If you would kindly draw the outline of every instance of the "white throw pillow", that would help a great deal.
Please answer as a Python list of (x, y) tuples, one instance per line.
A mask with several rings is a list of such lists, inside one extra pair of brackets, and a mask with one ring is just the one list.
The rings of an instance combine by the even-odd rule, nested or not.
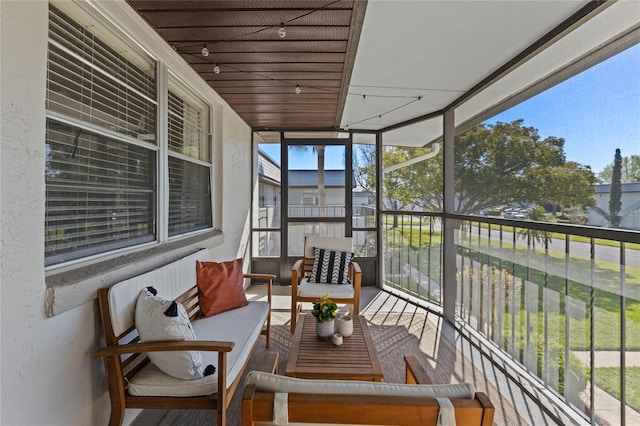
[[(186, 340), (190, 341), (197, 340), (185, 308), (180, 303), (157, 296), (157, 292), (152, 286), (142, 289), (138, 297), (135, 312), (135, 322), (141, 341), (146, 342), (161, 341), (165, 340), (178, 341)], [(165, 352), (149, 352), (148, 355), (152, 363), (165, 373), (174, 377), (188, 380), (201, 378), (214, 372), (215, 368), (211, 365), (205, 369), (202, 364), (202, 354), (198, 351), (167, 351)]]

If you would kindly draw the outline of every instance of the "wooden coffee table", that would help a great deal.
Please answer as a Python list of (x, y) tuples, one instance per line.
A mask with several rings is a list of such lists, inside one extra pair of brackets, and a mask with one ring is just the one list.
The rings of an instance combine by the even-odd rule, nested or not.
[(289, 355), (285, 374), (292, 377), (314, 379), (358, 380), (381, 382), (383, 378), (383, 374), (379, 359), (373, 343), (369, 329), (364, 318), (360, 316), (353, 316), (353, 334), (345, 338), (343, 344), (339, 346), (333, 345), (331, 341), (322, 340), (317, 337), (315, 329), (316, 318), (309, 314), (301, 314), (294, 333), (292, 345)]

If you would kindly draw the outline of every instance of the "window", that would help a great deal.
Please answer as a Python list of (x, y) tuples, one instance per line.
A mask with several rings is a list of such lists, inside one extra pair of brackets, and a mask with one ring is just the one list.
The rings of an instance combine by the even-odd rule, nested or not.
[(63, 262), (99, 253), (155, 240), (155, 176), (156, 152), (81, 129), (49, 120), (47, 124), (46, 140), (47, 152), (45, 173), (46, 185), (45, 248), (46, 265)]
[[(58, 8), (50, 5), (46, 108), (47, 116), (45, 177), (46, 185), (45, 239), (45, 266), (52, 266), (150, 242), (196, 230), (212, 228), (211, 188), (210, 106), (192, 95), (174, 79), (163, 85), (169, 88), (169, 109), (159, 108), (157, 97), (156, 62), (137, 48), (87, 22), (77, 22)], [(168, 149), (157, 139), (158, 114), (168, 114)], [(168, 209), (160, 202), (159, 191), (166, 191), (169, 200)], [(161, 223), (167, 223), (165, 233), (158, 228)], [(158, 164), (167, 164), (166, 169), (159, 168)], [(169, 185), (163, 185), (168, 176)]]
[(302, 203), (304, 205), (317, 205), (317, 191), (313, 191), (309, 192), (310, 191), (305, 191), (303, 192)]
[(202, 229), (210, 228), (212, 224), (210, 183), (211, 179), (211, 163), (209, 121), (209, 109), (208, 105), (191, 94), (174, 79), (170, 79), (169, 104), (169, 235), (173, 236), (182, 233)]

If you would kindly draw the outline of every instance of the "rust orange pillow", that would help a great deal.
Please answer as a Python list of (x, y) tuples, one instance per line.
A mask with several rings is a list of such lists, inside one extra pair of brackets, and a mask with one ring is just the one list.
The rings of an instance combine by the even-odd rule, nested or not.
[(243, 268), (243, 262), (241, 258), (232, 261), (220, 262), (202, 262), (196, 261), (197, 286), (199, 293), (199, 303), (202, 314), (207, 317), (236, 308), (246, 306), (248, 303), (243, 286), (244, 279)]

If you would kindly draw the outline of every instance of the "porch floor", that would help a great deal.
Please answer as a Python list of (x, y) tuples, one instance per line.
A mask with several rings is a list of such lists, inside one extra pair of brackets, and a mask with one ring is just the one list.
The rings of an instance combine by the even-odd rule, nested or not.
[[(373, 287), (363, 287), (361, 297), (361, 314), (374, 326), (381, 326), (387, 330), (382, 351), (402, 351), (406, 348), (419, 356), (434, 383), (473, 383), (478, 391), (486, 393), (496, 408), (493, 425), (521, 426), (526, 425), (585, 425), (590, 424), (575, 414), (571, 415), (556, 409), (539, 391), (539, 386), (524, 379), (510, 363), (499, 357), (494, 348), (490, 347), (474, 336), (461, 332), (428, 307), (395, 294), (393, 290), (383, 290)], [(211, 412), (202, 417), (191, 414), (191, 410), (145, 410), (133, 421), (132, 426), (198, 424), (204, 418), (211, 420)], [(290, 325), (290, 286), (274, 285), (272, 293), (272, 325)], [(251, 285), (246, 292), (248, 300), (266, 300), (266, 285)], [(389, 382), (404, 382), (404, 365), (398, 362), (391, 366), (393, 377), (389, 377)], [(303, 310), (311, 310), (311, 304), (303, 304)], [(519, 377), (518, 381), (507, 377), (506, 371), (510, 372), (512, 377)], [(339, 305), (340, 311), (346, 311), (348, 307)], [(598, 424), (612, 424), (600, 420)], [(386, 379), (389, 365), (385, 371)]]
[[(496, 351), (472, 336), (460, 332), (426, 306), (396, 295), (394, 291), (383, 290), (373, 287), (363, 287), (361, 297), (361, 312), (375, 325), (398, 325), (397, 316), (392, 314), (424, 315), (427, 319), (427, 323), (420, 325), (414, 321), (408, 327), (408, 331), (420, 339), (420, 350), (427, 363), (426, 368), (435, 383), (452, 383), (469, 382), (474, 384), (478, 390), (486, 393), (496, 407), (494, 425), (576, 425), (589, 423), (575, 415), (571, 416), (553, 408), (549, 401), (538, 393), (536, 385), (523, 380), (517, 382), (506, 376), (505, 371), (514, 372), (508, 362), (493, 356)], [(272, 289), (272, 302), (274, 312), (290, 313), (290, 286), (274, 285)], [(247, 297), (251, 300), (266, 300), (266, 287), (262, 285), (253, 285), (247, 289)], [(303, 304), (303, 310), (311, 310), (311, 304)], [(347, 306), (339, 306), (340, 311), (347, 311)]]

